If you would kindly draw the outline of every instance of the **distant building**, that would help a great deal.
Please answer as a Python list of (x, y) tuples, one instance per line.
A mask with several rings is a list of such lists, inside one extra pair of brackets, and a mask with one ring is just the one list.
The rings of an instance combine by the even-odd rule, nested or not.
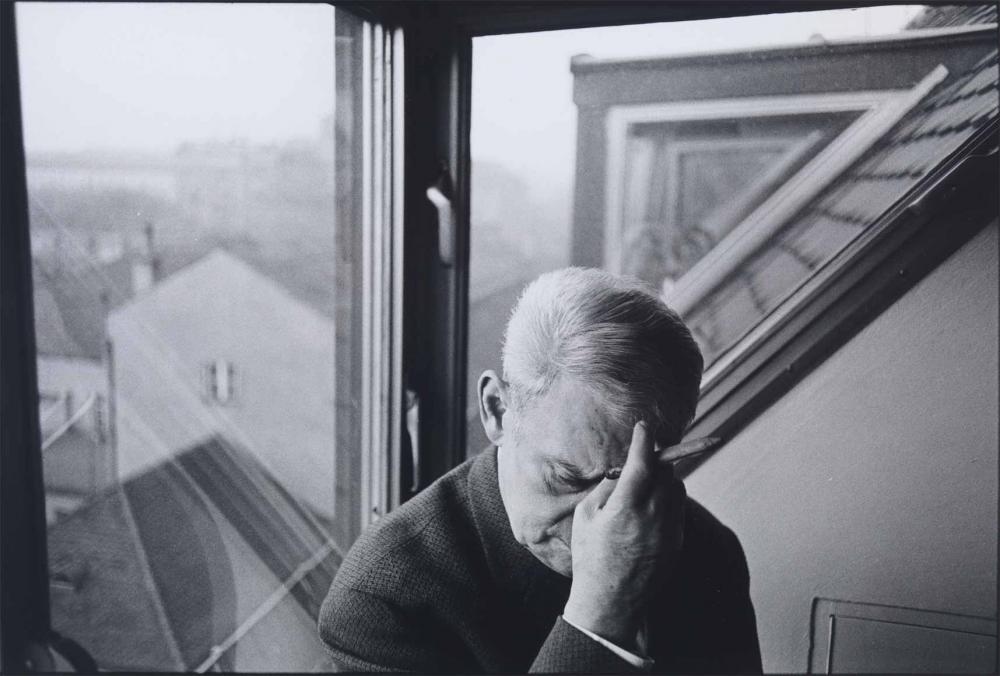
[(108, 370), (109, 359), (105, 322), (110, 311), (155, 283), (155, 258), (145, 253), (135, 253), (107, 261), (89, 261), (81, 258), (63, 257), (55, 253), (36, 260), (33, 270), (37, 365), (47, 519), (51, 523), (73, 511), (94, 494), (113, 484), (117, 475), (113, 445), (112, 390)]
[(78, 641), (106, 669), (139, 672), (155, 670), (325, 670), (331, 667), (314, 631), (320, 605), (341, 557), (330, 541), (334, 483), (334, 323), (234, 256), (218, 250), (160, 280), (155, 256), (123, 258), (104, 265), (79, 261), (35, 262), (35, 302), (53, 628)]
[(33, 153), (27, 156), (27, 178), (29, 190), (34, 192), (51, 187), (86, 190), (117, 189), (127, 188), (148, 192), (165, 199), (173, 199), (176, 195), (173, 169), (169, 158), (154, 153), (93, 151), (95, 152)]
[(332, 242), (333, 193), (333, 128), (326, 129), (333, 119), (328, 116), (321, 125), (319, 137), (293, 140), (280, 144), (256, 144), (241, 140), (182, 143), (173, 156), (178, 207), (194, 222), (197, 231), (224, 234), (247, 234), (261, 241), (289, 243), (304, 239), (304, 234), (321, 239), (324, 233)]
[(315, 134), (278, 143), (256, 143), (241, 139), (181, 142), (173, 153), (152, 153), (101, 151), (66, 153), (33, 153), (27, 157), (27, 175), (32, 208), (33, 251), (39, 256), (60, 249), (63, 256), (76, 253), (93, 261), (129, 247), (128, 230), (134, 217), (150, 217), (137, 212), (158, 211), (151, 215), (159, 221), (164, 243), (173, 246), (190, 242), (192, 238), (246, 236), (275, 245), (309, 245), (328, 249), (333, 237), (334, 164), (335, 128), (332, 114), (322, 117)]
[(112, 312), (107, 323), (112, 352), (118, 480), (125, 481), (210, 436), (220, 435), (238, 442), (272, 473), (292, 495), (310, 505), (315, 512), (329, 516), (334, 494), (335, 410), (334, 323), (231, 254), (217, 250), (165, 279), (146, 293)]

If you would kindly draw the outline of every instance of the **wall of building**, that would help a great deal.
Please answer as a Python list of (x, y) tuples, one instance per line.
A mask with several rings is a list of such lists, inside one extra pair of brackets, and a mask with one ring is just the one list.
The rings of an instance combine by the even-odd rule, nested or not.
[[(96, 395), (100, 398), (96, 406), (100, 410), (99, 414), (93, 407), (90, 413), (77, 422), (77, 426), (96, 437), (106, 432), (108, 389), (108, 377), (104, 365), (99, 361), (83, 358), (44, 355), (40, 355), (37, 360), (38, 385), (39, 393), (43, 400), (41, 404), (41, 413), (44, 417), (52, 403), (47, 403), (47, 399), (70, 396), (69, 406), (64, 402), (61, 410), (49, 412), (42, 422), (42, 434), (43, 438), (64, 424), (68, 418), (92, 396)], [(103, 430), (97, 430), (98, 421), (105, 421)]]
[(765, 671), (800, 672), (808, 669), (811, 607), (815, 597), (874, 603), (991, 618), (997, 617), (998, 374), (998, 288), (997, 225), (995, 221), (935, 270), (753, 422), (687, 480), (688, 492), (739, 534), (747, 554)]

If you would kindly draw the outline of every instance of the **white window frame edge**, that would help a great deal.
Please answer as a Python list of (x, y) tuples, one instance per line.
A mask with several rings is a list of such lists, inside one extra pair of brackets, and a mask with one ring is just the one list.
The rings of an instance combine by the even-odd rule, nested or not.
[(940, 64), (910, 90), (862, 91), (832, 94), (757, 97), (610, 107), (606, 118), (607, 156), (604, 257), (606, 266), (614, 272), (621, 272), (621, 238), (623, 234), (624, 151), (630, 126), (638, 123), (732, 118), (737, 117), (770, 117), (779, 115), (860, 111), (862, 115), (753, 212), (677, 282), (666, 300), (678, 313), (685, 314), (733, 269), (745, 260), (837, 175), (853, 163), (939, 83), (947, 76), (948, 70)]
[(392, 84), (390, 91), (391, 129), (392, 138), (390, 155), (391, 179), (391, 221), (392, 227), (391, 270), (391, 319), (389, 327), (391, 337), (388, 429), (389, 447), (389, 474), (385, 510), (393, 509), (401, 503), (402, 464), (403, 448), (402, 432), (404, 411), (403, 388), (403, 315), (404, 281), (403, 255), (404, 251), (404, 142), (405, 138), (404, 111), (405, 92), (404, 79), (404, 30), (397, 27), (392, 30), (392, 51), (390, 65)]
[[(870, 113), (903, 92), (898, 90), (884, 91), (861, 91), (831, 94), (767, 96), (708, 100), (610, 106), (605, 119), (607, 158), (605, 216), (604, 263), (610, 270), (621, 273), (621, 241), (624, 225), (624, 171), (626, 163), (625, 152), (630, 128), (634, 125), (645, 123), (715, 120), (817, 113), (856, 112)], [(678, 286), (700, 266), (696, 266), (677, 282)], [(862, 120), (858, 119), (851, 127), (855, 126)]]
[[(399, 503), (398, 471), (402, 452), (401, 425), (402, 378), (403, 206), (403, 36), (401, 28), (391, 29), (365, 22), (363, 30), (362, 87), (362, 306), (361, 478), (360, 526), (363, 530)], [(336, 449), (341, 453), (352, 449)]]
[[(767, 316), (738, 341), (724, 352), (704, 373), (702, 381), (702, 390), (711, 388), (715, 383), (747, 349), (767, 335), (790, 314), (798, 304), (826, 282), (829, 273), (814, 275), (805, 281), (803, 285), (796, 289)], [(943, 66), (939, 66), (913, 90), (908, 98), (912, 98), (907, 110), (911, 108), (921, 99), (942, 79), (947, 76), (947, 71)], [(868, 245), (873, 233), (864, 234), (856, 238), (832, 258), (830, 264), (840, 260), (850, 260)], [(927, 82), (934, 76), (934, 82)]]

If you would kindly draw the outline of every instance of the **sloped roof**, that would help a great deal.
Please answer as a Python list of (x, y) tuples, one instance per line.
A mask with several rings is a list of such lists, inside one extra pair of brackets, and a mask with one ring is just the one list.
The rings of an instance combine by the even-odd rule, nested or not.
[(36, 337), (40, 353), (64, 356), (79, 356), (101, 360), (104, 348), (104, 325), (106, 309), (118, 307), (133, 295), (131, 261), (124, 257), (111, 263), (98, 265), (87, 262), (68, 262), (60, 266), (35, 264), (33, 276), (36, 302)]
[(998, 117), (998, 54), (995, 48), (967, 71), (950, 75), (858, 160), (852, 167), (828, 184), (769, 244), (740, 266), (737, 283), (726, 284), (704, 300), (688, 320), (711, 356), (724, 350), (771, 311), (815, 271), (928, 176), (979, 130)]
[(154, 308), (161, 313), (165, 311), (166, 303), (185, 312), (190, 312), (190, 290), (209, 288), (219, 293), (225, 291), (263, 298), (276, 307), (287, 308), (301, 316), (303, 320), (326, 324), (331, 320), (311, 304), (298, 298), (285, 287), (244, 260), (223, 248), (216, 248), (161, 280), (147, 292), (114, 310), (114, 318), (137, 316)]
[(942, 84), (939, 89), (907, 116), (869, 151), (856, 165), (839, 179), (805, 211), (806, 217), (821, 220), (825, 218), (867, 226), (874, 222), (888, 207), (934, 169), (985, 123), (997, 116), (998, 66), (997, 51), (993, 50), (970, 70)]
[(50, 572), (50, 601), (53, 629), (81, 644), (97, 661), (101, 668), (142, 671), (183, 669), (157, 595), (152, 588), (148, 569), (138, 549), (123, 492), (115, 488), (48, 528), (48, 545)]
[(36, 335), (36, 348), (39, 355), (74, 357), (86, 357), (85, 351), (72, 339), (67, 329), (59, 306), (45, 278), (36, 273), (34, 277), (33, 293), (34, 301), (34, 316)]
[(103, 446), (87, 432), (74, 425), (66, 429), (43, 450), (44, 477), (46, 489), (85, 494), (98, 489), (101, 478), (91, 469)]
[[(218, 438), (211, 438), (91, 500), (87, 505), (50, 527), (48, 537), (53, 580), (52, 609), (54, 629), (78, 642), (93, 655), (101, 667), (144, 671), (194, 669), (247, 618), (237, 614), (239, 587), (247, 584), (246, 567), (263, 563), (277, 581), (287, 580), (300, 565), (328, 543), (327, 524), (322, 524), (281, 487), (251, 455)], [(291, 590), (294, 598), (314, 620), (341, 557), (331, 553)], [(237, 532), (255, 562), (232, 560), (234, 550), (223, 543), (223, 527)], [(231, 651), (221, 657), (219, 664), (225, 671), (234, 664)], [(273, 589), (253, 591), (264, 597)]]
[(906, 30), (926, 29), (983, 24), (997, 23), (997, 3), (990, 4), (970, 5), (949, 5), (927, 6), (905, 26)]

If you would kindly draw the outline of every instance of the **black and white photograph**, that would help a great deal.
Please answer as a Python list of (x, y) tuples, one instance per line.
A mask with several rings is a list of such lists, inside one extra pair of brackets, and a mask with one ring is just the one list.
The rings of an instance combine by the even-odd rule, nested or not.
[(852, 0), (346, 0), (342, 2), (0, 1), (0, 673), (342, 673), (498, 674), (997, 673), (1000, 449), (1000, 39), (997, 2), (909, 4)]

